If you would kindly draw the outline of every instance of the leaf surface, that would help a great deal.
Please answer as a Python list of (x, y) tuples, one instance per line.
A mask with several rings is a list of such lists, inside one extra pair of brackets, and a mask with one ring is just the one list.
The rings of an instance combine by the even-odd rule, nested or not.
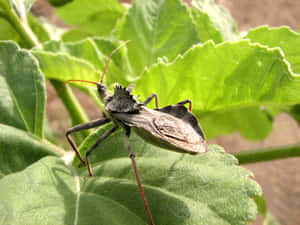
[[(141, 78), (137, 83), (135, 93), (140, 94), (142, 101), (153, 93), (159, 94), (159, 105), (162, 106), (175, 103), (188, 98), (193, 101), (193, 111), (200, 120), (208, 120), (208, 116), (218, 116), (224, 112), (232, 113), (234, 110), (238, 110), (243, 108), (256, 107), (263, 105), (271, 105), (294, 104), (300, 101), (299, 84), (299, 76), (291, 71), (287, 62), (279, 49), (272, 49), (256, 44), (252, 44), (246, 40), (234, 43), (225, 42), (225, 44), (215, 45), (211, 42), (197, 46), (192, 49), (183, 56), (178, 58), (174, 63), (167, 64), (162, 62), (154, 66), (143, 74)], [(266, 119), (268, 119), (265, 114), (265, 125), (259, 129), (265, 129), (261, 134), (266, 134), (270, 129), (270, 124)], [(203, 127), (210, 137), (215, 136), (208, 131), (215, 128), (210, 127)], [(239, 130), (244, 129), (243, 133), (247, 133), (247, 127), (240, 126)], [(244, 123), (246, 121), (240, 121), (240, 125)], [(224, 122), (227, 117), (222, 117)], [(234, 118), (233, 115), (228, 118)], [(250, 133), (245, 136), (251, 136)]]
[(0, 179), (4, 176), (24, 169), (28, 166), (37, 161), (41, 158), (48, 155), (58, 155), (49, 144), (42, 143), (42, 140), (31, 134), (7, 125), (0, 124)]
[[(297, 48), (300, 44), (300, 34), (291, 30), (289, 27), (271, 28), (264, 26), (250, 30), (245, 38), (249, 38), (253, 42), (258, 42), (262, 44), (266, 45), (270, 47), (280, 47), (284, 53), (290, 65), (293, 72), (300, 74), (300, 53)], [(300, 125), (299, 112), (300, 105), (296, 104), (295, 106), (291, 106), (287, 111)]]
[(36, 60), (28, 51), (19, 49), (17, 45), (9, 41), (2, 41), (0, 44), (0, 97), (0, 108), (1, 112), (0, 117), (0, 123), (6, 124), (21, 129), (28, 131), (42, 138), (43, 133), (45, 106), (46, 97), (45, 92), (45, 82)]
[[(99, 82), (106, 63), (107, 63), (108, 57), (114, 49), (121, 45), (122, 42), (113, 41), (101, 38), (89, 38), (81, 41), (64, 43), (60, 41), (52, 41), (48, 42), (43, 45), (43, 51), (39, 50), (34, 51), (34, 53), (42, 64), (45, 71), (46, 77), (58, 80), (65, 81), (69, 79), (80, 79)], [(125, 46), (113, 55), (113, 59), (111, 60), (105, 76), (105, 81), (107, 85), (117, 82), (123, 84), (128, 84), (128, 81), (132, 79), (130, 75), (130, 70), (128, 67), (126, 52), (126, 46)], [(59, 71), (55, 72), (45, 70), (49, 64), (57, 64), (58, 60), (61, 64), (56, 70), (63, 69), (64, 74), (60, 75)], [(75, 64), (74, 68), (70, 67), (65, 61), (69, 62), (71, 64)], [(72, 71), (75, 67), (80, 72)]]
[(195, 22), (197, 26), (197, 30), (200, 36), (202, 42), (208, 40), (212, 40), (216, 43), (219, 43), (223, 41), (230, 40), (235, 40), (238, 38), (236, 25), (232, 17), (226, 8), (216, 4), (214, 1), (208, 0), (192, 0), (192, 15)]
[(250, 30), (245, 38), (249, 39), (253, 42), (257, 42), (268, 46), (273, 48), (280, 47), (283, 51), (286, 57), (286, 60), (289, 62), (294, 73), (300, 73), (300, 52), (296, 46), (300, 46), (300, 34), (291, 30), (289, 27), (270, 28), (266, 26), (263, 26)]
[(239, 131), (241, 135), (247, 139), (252, 140), (261, 140), (267, 137), (271, 131), (273, 127), (273, 118), (269, 114), (269, 113), (259, 107), (247, 107), (245, 108), (227, 111), (218, 111), (210, 113), (200, 118), (200, 121), (203, 128), (207, 128), (206, 136), (207, 140), (218, 136), (227, 135), (237, 131)]
[[(118, 132), (103, 142), (97, 150), (90, 157), (95, 176), (87, 178), (87, 168), (82, 168), (76, 172), (74, 168), (64, 165), (63, 161), (53, 157), (46, 157), (21, 172), (7, 176), (0, 181), (0, 187), (6, 195), (0, 195), (0, 199), (4, 199), (0, 204), (0, 220), (14, 224), (17, 217), (26, 225), (30, 221), (46, 224), (62, 224), (90, 224), (94, 221), (101, 221), (101, 224), (148, 224), (148, 220), (136, 182), (130, 159), (123, 143), (124, 132)], [(262, 194), (259, 185), (249, 178), (253, 175), (243, 168), (237, 166), (237, 160), (232, 156), (223, 152), (222, 148), (211, 145), (208, 153), (196, 155), (181, 154), (161, 149), (145, 142), (133, 133), (130, 141), (134, 150), (143, 186), (156, 224), (245, 224), (249, 221), (254, 219), (257, 212), (256, 205), (253, 198)], [(95, 134), (88, 138), (90, 143), (111, 126), (107, 126), (103, 129), (99, 129)], [(22, 190), (18, 187), (27, 187)], [(22, 194), (26, 192), (26, 197)]]
[(156, 62), (158, 57), (166, 57), (170, 60), (173, 60), (178, 54), (182, 54), (190, 48), (194, 44), (198, 43), (200, 40), (197, 33), (195, 25), (192, 21), (186, 6), (179, 0), (170, 1), (166, 0), (151, 0), (147, 1), (139, 0), (133, 1), (133, 3), (126, 16), (122, 20), (116, 30), (115, 35), (118, 38), (122, 40), (131, 40), (132, 44), (128, 48), (128, 56), (135, 74), (138, 75), (143, 71), (145, 67), (149, 66)]
[(48, 79), (55, 79), (59, 80), (64, 81), (71, 79), (89, 80), (94, 81), (99, 80), (99, 75), (95, 67), (90, 63), (86, 61), (79, 58), (73, 57), (64, 53), (55, 53), (38, 50), (33, 50), (32, 53), (39, 61), (40, 67), (43, 72)]
[(126, 9), (116, 0), (91, 0), (87, 1), (77, 0), (68, 3), (63, 6), (55, 9), (56, 11), (61, 18), (69, 25), (75, 26), (76, 27), (67, 32), (62, 37), (64, 41), (73, 41), (82, 39), (88, 37), (98, 36), (102, 36), (109, 37), (112, 31), (116, 24), (117, 20), (121, 18)]

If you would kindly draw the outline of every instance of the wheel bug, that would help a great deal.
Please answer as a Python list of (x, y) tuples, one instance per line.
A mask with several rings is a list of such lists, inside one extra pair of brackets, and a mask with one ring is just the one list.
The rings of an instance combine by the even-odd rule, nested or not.
[[(71, 128), (66, 132), (67, 139), (77, 156), (83, 164), (87, 165), (89, 175), (93, 177), (93, 174), (88, 157), (96, 148), (101, 142), (121, 127), (125, 130), (124, 142), (132, 162), (139, 189), (149, 218), (150, 224), (154, 225), (151, 213), (142, 187), (133, 151), (129, 142), (129, 138), (132, 127), (136, 133), (145, 140), (155, 145), (175, 151), (193, 153), (207, 152), (207, 145), (202, 131), (196, 118), (191, 112), (192, 107), (192, 103), (189, 99), (181, 101), (174, 105), (170, 105), (162, 108), (158, 108), (158, 99), (156, 93), (149, 96), (144, 102), (140, 103), (137, 98), (131, 94), (133, 86), (129, 86), (127, 89), (121, 86), (116, 86), (113, 95), (108, 95), (106, 86), (103, 83), (104, 76), (110, 61), (113, 55), (117, 50), (129, 41), (115, 49), (110, 55), (107, 61), (101, 77), (100, 83), (96, 82), (80, 80), (68, 80), (65, 84), (69, 82), (84, 82), (96, 85), (101, 99), (104, 103), (106, 112), (108, 113), (109, 117), (78, 125)], [(75, 132), (101, 126), (110, 122), (114, 123), (114, 127), (103, 134), (85, 154), (85, 159), (83, 159), (70, 135)], [(145, 107), (154, 97), (156, 108), (152, 109)], [(189, 111), (184, 105), (189, 103)]]

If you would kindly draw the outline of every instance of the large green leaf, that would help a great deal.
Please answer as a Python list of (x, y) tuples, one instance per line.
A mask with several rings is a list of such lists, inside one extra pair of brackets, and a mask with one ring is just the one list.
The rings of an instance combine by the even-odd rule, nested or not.
[[(149, 194), (147, 196), (151, 208), (151, 202), (159, 202), (160, 206), (152, 207), (153, 213), (161, 215), (157, 219), (157, 224), (227, 224), (226, 220), (231, 224), (243, 224), (242, 220), (249, 221), (255, 207), (248, 201), (242, 200), (245, 196), (236, 196), (238, 200), (235, 205), (233, 197), (234, 191), (239, 189), (230, 185), (231, 181), (235, 184), (239, 183), (241, 179), (238, 174), (245, 176), (251, 175), (244, 170), (235, 166), (236, 160), (230, 155), (224, 154), (220, 148), (215, 146), (210, 146), (210, 150), (208, 153), (196, 155), (182, 154), (165, 150), (149, 144), (141, 139), (133, 133), (130, 142), (135, 153), (142, 181)], [(94, 169), (94, 173), (103, 176), (115, 177), (116, 175), (122, 178), (135, 180), (131, 170), (131, 164), (129, 159), (127, 150), (124, 146), (124, 132), (118, 132), (112, 137), (105, 141), (90, 157)], [(113, 126), (109, 125), (104, 129), (100, 129), (87, 138), (86, 140), (80, 147), (81, 154), (84, 155), (86, 151), (104, 132)], [(254, 190), (255, 183), (249, 179), (247, 192), (252, 197), (257, 194), (258, 189)], [(110, 194), (106, 191), (109, 186), (103, 190), (99, 189), (104, 195), (109, 195), (116, 200), (121, 200), (117, 190)], [(127, 207), (137, 211), (138, 215), (143, 214), (146, 221), (147, 219), (143, 207), (127, 205)], [(248, 220), (242, 212), (238, 212), (233, 216), (228, 214), (237, 207), (248, 214)], [(87, 175), (87, 169), (82, 167), (83, 175)], [(185, 207), (178, 203), (176, 199), (184, 202)], [(172, 214), (172, 219), (169, 213), (178, 211), (183, 213)], [(162, 196), (154, 196), (158, 195), (157, 191), (163, 191)], [(166, 212), (161, 212), (161, 209), (167, 209)], [(246, 193), (240, 189), (239, 193)], [(188, 211), (183, 209), (188, 208)], [(242, 202), (246, 204), (239, 204)]]
[(95, 14), (107, 11), (117, 11), (121, 13), (125, 12), (124, 11), (124, 7), (116, 0), (91, 0), (87, 1), (83, 0), (75, 0), (68, 3), (62, 7), (56, 8), (56, 11), (58, 14), (67, 24), (72, 25), (78, 25), (89, 18), (89, 17), (94, 15)]
[(120, 40), (131, 40), (132, 44), (128, 48), (130, 61), (136, 75), (140, 74), (144, 70), (145, 66), (149, 66), (156, 62), (158, 57), (162, 57), (165, 56), (172, 60), (179, 54), (183, 53), (187, 50), (194, 44), (198, 43), (200, 40), (197, 33), (195, 24), (193, 23), (186, 6), (179, 0), (175, 0), (171, 1), (167, 0), (136, 0), (133, 3), (127, 14), (120, 23), (115, 34)]
[(19, 49), (17, 45), (9, 41), (2, 41), (0, 44), (0, 96), (1, 94), (0, 103), (0, 123), (10, 125), (30, 132), (40, 137), (43, 137), (43, 132), (46, 96), (45, 93), (45, 82), (36, 60), (28, 51)]
[[(0, 180), (1, 193), (0, 194), (0, 218), (3, 224), (52, 224), (94, 224), (96, 220), (96, 224), (136, 224), (138, 225), (143, 224), (142, 220), (120, 204), (107, 197), (100, 194), (95, 194), (87, 188), (83, 187), (86, 179), (82, 177), (78, 177), (75, 171), (66, 166), (63, 161), (55, 157), (46, 157), (25, 170), (19, 173), (7, 176)], [(91, 178), (95, 182), (100, 178)]]
[(216, 43), (219, 43), (225, 40), (237, 40), (237, 30), (236, 25), (233, 19), (228, 11), (223, 6), (217, 5), (214, 1), (210, 0), (192, 0), (192, 15), (197, 27), (197, 30), (200, 36), (202, 42), (208, 40), (212, 40)]
[[(283, 51), (290, 65), (293, 72), (300, 74), (300, 54), (296, 46), (300, 46), (300, 34), (293, 31), (290, 28), (286, 27), (274, 28), (270, 28), (266, 26), (263, 26), (250, 30), (246, 37), (250, 39), (253, 42), (258, 42), (262, 44), (266, 45), (270, 47), (280, 47)], [(291, 116), (293, 116), (296, 121), (300, 124), (299, 104), (294, 106), (290, 107), (290, 109), (286, 110)]]
[(192, 8), (191, 10), (191, 14), (196, 24), (197, 30), (199, 34), (199, 36), (202, 42), (204, 42), (208, 40), (212, 40), (216, 43), (220, 43), (223, 42), (223, 38), (221, 32), (218, 31), (215, 27), (213, 23), (210, 19), (208, 15), (202, 11), (196, 8)]
[[(110, 36), (112, 31), (115, 26), (117, 21), (122, 15), (120, 12), (111, 11), (107, 11), (105, 12), (100, 12), (90, 17), (85, 21), (81, 24), (79, 25), (75, 28), (63, 34), (62, 39), (65, 41), (74, 41), (83, 39), (87, 37), (91, 37), (98, 36), (108, 37)], [(99, 29), (95, 29), (96, 26)]]
[[(32, 220), (36, 224), (93, 224), (95, 220), (100, 224), (148, 224), (147, 215), (144, 208), (142, 199), (138, 190), (134, 174), (128, 154), (123, 144), (124, 132), (118, 132), (103, 143), (90, 157), (95, 176), (87, 178), (87, 168), (82, 168), (77, 173), (74, 168), (64, 165), (63, 161), (52, 157), (44, 158), (23, 171), (3, 178), (0, 182), (1, 193), (0, 218), (4, 223), (15, 224), (17, 219), (23, 224), (29, 224)], [(176, 153), (161, 149), (145, 142), (134, 134), (130, 138), (136, 157), (143, 186), (156, 224), (198, 224), (245, 224), (249, 221), (254, 220), (257, 212), (256, 204), (253, 198), (261, 194), (260, 186), (251, 179), (251, 173), (243, 168), (237, 166), (237, 160), (232, 156), (223, 152), (222, 148), (211, 145), (208, 153), (193, 155)], [(93, 134), (86, 143), (85, 149), (106, 130), (112, 126), (108, 126)]]
[[(81, 41), (64, 43), (60, 41), (53, 41), (43, 44), (43, 51), (38, 50), (33, 52), (37, 57), (42, 65), (56, 64), (58, 60), (62, 61), (61, 67), (56, 68), (65, 72), (61, 76), (59, 72), (46, 72), (46, 77), (63, 81), (70, 79), (83, 79), (93, 81), (100, 81), (100, 72), (102, 72), (111, 52), (119, 46), (122, 42), (113, 41), (101, 38), (89, 38)], [(128, 84), (128, 81), (132, 79), (129, 71), (126, 54), (126, 45), (124, 47), (114, 54), (112, 59), (106, 72), (105, 79), (107, 85), (117, 82), (123, 84)], [(83, 69), (82, 73), (71, 71), (67, 72), (73, 68), (63, 62), (68, 61), (71, 63), (76, 63), (77, 67)], [(49, 66), (42, 66), (46, 69)], [(80, 60), (83, 63), (79, 63)], [(85, 65), (91, 65), (89, 66), (83, 66)]]
[[(144, 99), (152, 93), (157, 93), (159, 97), (160, 107), (169, 104), (173, 104), (181, 100), (188, 98), (193, 101), (193, 112), (200, 118), (208, 119), (209, 116), (219, 115), (223, 112), (231, 112), (240, 108), (256, 107), (262, 105), (271, 105), (294, 104), (300, 101), (300, 87), (299, 76), (292, 73), (287, 62), (279, 49), (272, 49), (256, 44), (252, 44), (247, 41), (239, 41), (241, 42), (231, 43), (227, 42), (219, 45), (215, 45), (211, 42), (204, 45), (199, 45), (192, 49), (182, 57), (179, 57), (174, 63), (166, 64), (162, 62), (155, 65), (149, 70), (145, 72), (137, 83), (136, 92)], [(203, 127), (208, 136), (215, 136), (210, 133), (210, 129), (214, 129), (212, 122), (210, 127)], [(259, 129), (270, 130), (270, 126), (266, 120), (266, 126)], [(238, 126), (245, 131), (241, 133), (247, 133), (247, 126)], [(230, 118), (235, 117), (224, 117), (223, 120)], [(240, 124), (244, 123), (240, 120)]]
[(111, 32), (115, 26), (118, 19), (122, 16), (125, 11), (124, 7), (116, 0), (93, 0), (85, 1), (79, 0), (75, 0), (69, 3), (68, 3), (63, 6), (56, 9), (56, 11), (61, 18), (69, 25), (77, 26), (62, 36), (65, 41), (70, 41), (79, 40), (89, 36), (110, 36)]
[(271, 131), (273, 127), (273, 121), (272, 117), (268, 115), (268, 113), (258, 107), (245, 107), (245, 108), (227, 111), (218, 111), (210, 113), (200, 118), (201, 124), (206, 134), (206, 138), (209, 139), (219, 136), (230, 134), (236, 131), (239, 131), (241, 135), (247, 139), (254, 140), (259, 140), (263, 139), (267, 137)]
[(0, 124), (0, 178), (11, 173), (23, 170), (25, 168), (41, 158), (48, 155), (55, 155), (57, 154), (49, 144), (42, 143), (42, 140), (36, 137), (35, 136), (13, 127)]
[(64, 53), (54, 53), (45, 51), (37, 50), (33, 50), (32, 53), (39, 61), (40, 67), (43, 72), (48, 79), (54, 79), (64, 81), (71, 79), (89, 80), (94, 81), (99, 81), (99, 74), (94, 66), (89, 62), (76, 57), (74, 57)]
[(245, 38), (249, 39), (253, 42), (258, 42), (264, 45), (275, 48), (280, 47), (283, 51), (287, 59), (291, 66), (292, 70), (296, 73), (300, 73), (300, 53), (297, 46), (300, 46), (300, 33), (294, 32), (288, 27), (270, 28), (266, 26), (262, 26), (251, 30), (249, 32)]

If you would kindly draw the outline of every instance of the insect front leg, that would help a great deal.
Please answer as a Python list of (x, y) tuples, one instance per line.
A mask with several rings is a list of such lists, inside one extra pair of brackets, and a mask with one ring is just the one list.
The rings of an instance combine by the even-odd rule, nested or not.
[(157, 110), (158, 106), (158, 99), (157, 94), (154, 93), (146, 99), (142, 104), (143, 105), (147, 105), (154, 97), (155, 99), (155, 105)]
[(135, 174), (139, 189), (140, 192), (143, 199), (144, 204), (148, 215), (149, 219), (151, 225), (155, 225), (154, 224), (151, 213), (149, 208), (148, 203), (145, 196), (141, 183), (137, 167), (135, 159), (135, 155), (134, 154), (131, 146), (129, 142), (130, 131), (130, 127), (125, 127), (125, 135), (124, 139), (125, 145), (128, 150), (129, 156), (131, 158)]
[(191, 100), (188, 99), (181, 101), (175, 104), (180, 105), (184, 105), (188, 103), (189, 103), (189, 110), (191, 113), (192, 109), (192, 104)]
[(71, 137), (70, 136), (72, 133), (77, 132), (83, 130), (90, 129), (96, 127), (101, 126), (111, 121), (111, 119), (105, 118), (107, 119), (102, 119), (96, 120), (83, 124), (78, 125), (71, 128), (66, 132), (66, 137), (72, 148), (75, 152), (77, 156), (83, 164), (86, 164), (85, 159), (84, 161), (80, 154), (75, 143)]

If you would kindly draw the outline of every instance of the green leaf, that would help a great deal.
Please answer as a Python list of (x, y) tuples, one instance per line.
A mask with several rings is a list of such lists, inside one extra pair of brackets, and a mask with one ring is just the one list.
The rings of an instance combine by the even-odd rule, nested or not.
[(49, 144), (44, 144), (41, 139), (37, 138), (37, 137), (23, 131), (10, 126), (0, 124), (0, 178), (6, 175), (20, 171), (24, 169), (28, 166), (42, 158), (48, 155), (57, 155), (57, 153), (53, 150)]
[[(76, 173), (75, 169), (64, 165), (62, 161), (52, 157), (46, 157), (22, 172), (3, 178), (0, 182), (0, 187), (5, 196), (0, 194), (0, 219), (6, 223), (14, 225), (16, 217), (25, 224), (33, 220), (37, 224), (65, 224), (75, 223), (86, 224), (92, 224), (94, 220), (101, 224), (148, 224), (148, 220), (136, 182), (134, 174), (128, 154), (123, 144), (124, 132), (118, 132), (112, 137), (107, 139), (90, 157), (95, 176), (87, 179), (87, 168), (81, 168), (82, 172)], [(182, 154), (163, 150), (147, 143), (133, 134), (130, 140), (134, 150), (144, 190), (156, 224), (198, 224), (244, 224), (255, 219), (257, 209), (253, 198), (262, 194), (258, 184), (250, 178), (253, 174), (243, 168), (237, 166), (237, 160), (232, 156), (223, 152), (222, 148), (211, 145), (208, 153), (195, 155)], [(101, 129), (96, 132), (100, 136), (109, 126), (105, 129)], [(97, 139), (96, 134), (92, 138)]]
[[(205, 121), (211, 116), (224, 112), (232, 113), (235, 110), (268, 105), (294, 104), (300, 101), (300, 89), (299, 76), (292, 73), (282, 53), (277, 49), (271, 49), (261, 45), (256, 44), (252, 44), (247, 41), (239, 41), (241, 42), (231, 43), (227, 42), (220, 45), (215, 45), (211, 42), (201, 45), (196, 46), (187, 53), (183, 57), (179, 57), (174, 63), (166, 64), (161, 62), (154, 66), (143, 74), (141, 78), (137, 83), (135, 93), (140, 94), (142, 100), (154, 93), (158, 93), (160, 106), (172, 104), (184, 99), (188, 98), (193, 101), (193, 112), (201, 119), (205, 117)], [(265, 131), (261, 131), (260, 136), (264, 136), (270, 128), (269, 122), (261, 116), (260, 121), (265, 121)], [(251, 125), (250, 122), (240, 121), (239, 124), (240, 129), (244, 129), (243, 133), (250, 137), (252, 135), (246, 130), (250, 128), (241, 126), (243, 123)], [(208, 128), (208, 136), (215, 136), (214, 131), (211, 135), (209, 132), (210, 127), (204, 127), (205, 132)], [(233, 115), (227, 118), (233, 118)]]
[(111, 32), (115, 26), (118, 19), (122, 16), (125, 11), (124, 7), (116, 0), (90, 0), (88, 1), (76, 0), (66, 4), (62, 7), (57, 8), (56, 11), (61, 18), (69, 25), (76, 26), (76, 27), (67, 32), (63, 35), (63, 40), (68, 41), (73, 41), (82, 39), (86, 37), (97, 36), (110, 36)]
[[(62, 39), (65, 41), (74, 41), (81, 40), (87, 37), (91, 37), (98, 36), (108, 37), (110, 36), (112, 31), (116, 25), (117, 20), (122, 16), (122, 13), (114, 11), (104, 11), (106, 12), (102, 12), (96, 13), (97, 14), (91, 16), (85, 21), (80, 24), (75, 28), (70, 30), (71, 31), (66, 32), (62, 35)], [(99, 29), (94, 29), (97, 27)]]
[[(60, 41), (52, 41), (48, 42), (43, 45), (43, 51), (34, 49), (33, 54), (37, 57), (40, 62), (42, 69), (46, 75), (46, 77), (58, 80), (65, 81), (69, 79), (79, 79), (99, 82), (101, 76), (100, 71), (102, 72), (110, 54), (115, 49), (122, 43), (120, 42), (99, 38), (90, 38), (76, 42), (64, 43)], [(130, 71), (128, 67), (126, 51), (126, 46), (125, 46), (114, 54), (105, 75), (105, 84), (110, 85), (117, 82), (126, 86), (132, 78)], [(53, 71), (54, 68), (57, 71)], [(70, 64), (75, 66), (70, 66)]]
[(202, 42), (204, 42), (208, 40), (212, 40), (216, 43), (220, 43), (223, 42), (223, 38), (221, 32), (220, 32), (217, 30), (207, 14), (203, 12), (196, 8), (192, 8), (191, 11), (193, 19), (196, 24), (197, 30), (199, 34), (199, 36)]
[(45, 82), (37, 61), (28, 51), (19, 49), (17, 45), (9, 41), (2, 41), (0, 44), (0, 91), (1, 98), (0, 99), (0, 123), (6, 124), (21, 129), (28, 131), (40, 137), (43, 137), (43, 132), (45, 108), (46, 97), (45, 90)]
[(116, 0), (91, 0), (87, 1), (83, 0), (75, 0), (71, 2), (62, 7), (57, 8), (56, 11), (57, 13), (67, 24), (72, 25), (79, 25), (84, 21), (95, 14), (100, 13), (107, 11), (117, 11), (121, 13), (125, 12), (124, 11), (124, 7)]
[[(248, 179), (250, 173), (243, 169), (236, 166), (237, 160), (228, 154), (224, 154), (222, 148), (211, 145), (208, 153), (195, 155), (183, 154), (169, 151), (149, 144), (137, 136), (133, 133), (130, 139), (131, 144), (137, 159), (137, 163), (142, 181), (146, 190), (146, 195), (154, 216), (157, 224), (245, 224), (245, 221), (253, 220), (256, 213), (256, 206), (253, 200), (248, 199), (244, 194), (252, 198), (260, 193), (257, 185), (252, 180)], [(89, 157), (96, 176), (100, 176), (117, 177), (123, 179), (132, 179), (135, 184), (135, 181), (130, 160), (128, 158), (128, 152), (124, 145), (124, 132), (118, 132), (108, 139), (99, 146)], [(122, 188), (113, 189), (110, 185), (101, 184), (101, 188), (97, 190), (117, 201), (122, 201), (122, 195), (129, 196), (130, 193), (120, 194)], [(104, 129), (100, 129), (96, 131), (90, 136), (86, 140), (80, 147), (81, 154), (84, 155), (87, 150), (105, 131), (113, 126), (107, 125)], [(147, 221), (143, 206), (133, 205), (126, 205), (126, 207), (137, 211), (137, 215), (144, 215), (144, 220)], [(239, 182), (246, 182), (246, 190), (242, 191)], [(82, 174), (87, 176), (87, 168), (82, 168)], [(153, 207), (152, 202), (160, 205)], [(166, 213), (160, 211), (162, 209), (167, 209)], [(235, 211), (234, 215), (229, 215), (231, 211)], [(178, 202), (177, 200), (183, 201), (183, 205)], [(140, 197), (137, 194), (137, 202)], [(183, 213), (171, 213), (179, 211)], [(111, 187), (112, 194), (108, 189)], [(239, 189), (238, 193), (234, 192)], [(233, 197), (236, 193), (238, 196)]]
[(300, 73), (300, 52), (297, 50), (300, 45), (300, 34), (291, 30), (289, 27), (270, 28), (266, 26), (262, 26), (251, 30), (249, 32), (245, 38), (249, 39), (253, 42), (258, 42), (264, 45), (274, 48), (279, 47), (282, 49), (287, 60), (290, 64), (292, 69), (294, 73)]
[(218, 111), (210, 113), (200, 118), (201, 125), (205, 128), (206, 138), (211, 139), (215, 137), (229, 134), (234, 132), (239, 131), (241, 135), (247, 139), (254, 140), (260, 140), (264, 139), (268, 136), (271, 131), (273, 127), (273, 119), (263, 110), (259, 109), (259, 107), (247, 107), (242, 109), (230, 110), (229, 112), (225, 111)]
[[(84, 187), (86, 178), (78, 177), (74, 169), (72, 170), (63, 163), (63, 161), (55, 157), (46, 157), (19, 173), (7, 176), (0, 180), (1, 193), (0, 194), (0, 218), (3, 224), (58, 224), (92, 224), (96, 222), (100, 224), (113, 224), (117, 225), (122, 224), (146, 224), (136, 215), (131, 212), (120, 204), (103, 195), (94, 193), (86, 187)], [(92, 177), (93, 182), (98, 180)], [(102, 181), (107, 179), (102, 177)]]
[(71, 79), (75, 79), (95, 81), (99, 81), (99, 75), (96, 68), (90, 63), (86, 61), (69, 55), (64, 53), (55, 53), (38, 50), (32, 50), (31, 53), (38, 59), (41, 69), (45, 75), (49, 79), (54, 79), (64, 81)]
[(192, 0), (192, 12), (193, 18), (197, 26), (197, 30), (200, 36), (202, 42), (208, 40), (212, 40), (216, 43), (220, 43), (224, 40), (237, 40), (237, 30), (236, 25), (233, 19), (228, 11), (223, 6), (217, 5), (214, 1), (210, 0)]
[[(249, 39), (253, 42), (258, 42), (262, 44), (266, 45), (270, 47), (280, 47), (289, 63), (293, 72), (300, 74), (300, 54), (298, 50), (298, 46), (300, 45), (300, 34), (293, 31), (288, 27), (270, 28), (266, 26), (262, 26), (251, 30), (249, 32), (245, 38)], [(295, 105), (288, 110), (283, 110), (286, 111), (300, 124), (299, 111), (299, 105)]]
[(182, 54), (192, 46), (200, 41), (196, 29), (195, 25), (192, 21), (186, 6), (179, 0), (175, 0), (171, 1), (167, 0), (136, 0), (133, 3), (127, 14), (118, 26), (115, 35), (122, 40), (131, 40), (132, 42), (128, 48), (129, 59), (136, 75), (137, 76), (143, 71), (145, 67), (157, 62), (157, 58), (165, 56), (171, 61), (179, 54)]

